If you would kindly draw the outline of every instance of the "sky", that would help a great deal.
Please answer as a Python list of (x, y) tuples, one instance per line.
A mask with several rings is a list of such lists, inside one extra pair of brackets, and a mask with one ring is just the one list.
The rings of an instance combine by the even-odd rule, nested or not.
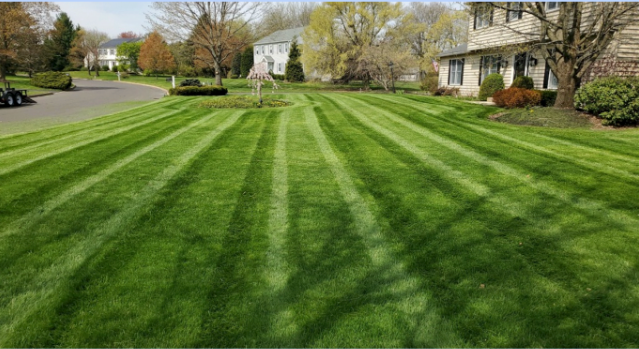
[(147, 32), (144, 26), (149, 26), (144, 13), (152, 12), (150, 6), (153, 2), (56, 2), (62, 12), (66, 12), (74, 24), (78, 24), (85, 29), (95, 29), (107, 33), (110, 38), (115, 38), (122, 32), (132, 31), (136, 33), (143, 34)]

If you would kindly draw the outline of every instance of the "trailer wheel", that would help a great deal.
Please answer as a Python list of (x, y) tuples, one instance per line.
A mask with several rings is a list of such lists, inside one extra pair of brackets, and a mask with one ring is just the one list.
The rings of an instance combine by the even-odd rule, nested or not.
[(14, 97), (12, 93), (7, 93), (5, 98), (5, 102), (7, 106), (12, 107), (10, 106), (14, 106), (15, 102)]
[(23, 101), (23, 97), (20, 91), (15, 94), (15, 105), (18, 106), (22, 105)]

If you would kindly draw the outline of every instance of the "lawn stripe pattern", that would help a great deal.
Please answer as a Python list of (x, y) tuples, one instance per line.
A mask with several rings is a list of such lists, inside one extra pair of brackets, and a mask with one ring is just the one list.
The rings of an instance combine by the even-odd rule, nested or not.
[[(188, 150), (171, 166), (165, 169), (146, 186), (138, 196), (137, 200), (129, 205), (126, 209), (115, 215), (98, 230), (94, 239), (86, 240), (82, 243), (77, 245), (65, 256), (61, 258), (59, 262), (42, 272), (34, 283), (35, 289), (13, 298), (9, 307), (10, 322), (14, 325), (19, 324), (39, 308), (40, 303), (46, 301), (47, 297), (53, 293), (64, 284), (59, 281), (61, 275), (68, 275), (78, 268), (85, 260), (97, 252), (101, 246), (138, 213), (140, 209), (150, 201), (154, 195), (172, 179), (180, 170), (219, 135), (239, 119), (243, 112), (235, 112), (213, 131), (207, 135), (194, 147)], [(0, 346), (6, 346), (5, 340), (9, 340), (15, 334), (12, 330), (13, 326), (4, 325), (0, 327)], [(19, 313), (11, 311), (13, 307), (20, 309)]]
[(639, 140), (638, 130), (606, 131), (521, 127), (485, 120), (496, 109), (447, 98), (367, 93), (302, 93), (271, 96), (293, 102), (290, 107), (241, 110), (198, 108), (200, 101), (223, 97), (168, 97), (147, 106), (81, 122), (0, 139), (0, 347), (532, 347), (637, 347), (639, 262), (639, 204), (636, 200), (639, 152), (628, 145)]

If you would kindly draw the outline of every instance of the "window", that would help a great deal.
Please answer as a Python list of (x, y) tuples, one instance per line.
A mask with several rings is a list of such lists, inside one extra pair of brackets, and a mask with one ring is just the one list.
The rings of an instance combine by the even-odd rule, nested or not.
[(273, 54), (273, 45), (269, 45), (269, 54)]
[(559, 2), (546, 2), (546, 10), (549, 11), (557, 10), (559, 7)]
[(255, 54), (259, 54), (259, 46), (256, 46), (255, 49)]
[(557, 89), (558, 87), (558, 80), (554, 73), (551, 70), (548, 64), (546, 63), (545, 69), (544, 80), (543, 88), (548, 89)]
[(500, 68), (501, 56), (482, 56), (480, 62), (480, 77), (479, 84), (481, 84), (487, 75), (494, 73), (499, 73)]
[(279, 72), (283, 72), (284, 70), (284, 66), (283, 68), (284, 64), (282, 63), (278, 63), (278, 70)]
[(507, 9), (508, 7), (506, 21), (508, 22), (512, 22), (521, 19), (522, 17), (523, 12), (521, 11), (522, 7), (522, 3), (520, 2), (515, 2), (511, 3), (507, 3)]
[(282, 44), (278, 44), (278, 53), (283, 53)]
[(463, 79), (463, 71), (464, 59), (451, 59), (449, 62), (449, 78), (448, 85), (462, 85)]
[(287, 43), (285, 43), (285, 52), (288, 53), (289, 49), (289, 44)]
[(474, 25), (474, 29), (479, 29), (487, 27), (492, 25), (492, 15), (493, 17), (492, 9), (484, 6), (476, 8), (475, 12)]

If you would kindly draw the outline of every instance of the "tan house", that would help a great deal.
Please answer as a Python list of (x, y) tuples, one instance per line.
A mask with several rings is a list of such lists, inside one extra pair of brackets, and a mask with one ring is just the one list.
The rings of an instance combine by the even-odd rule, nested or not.
[[(535, 45), (538, 41), (540, 20), (530, 14), (516, 11), (495, 8), (479, 7), (469, 22), (467, 43), (443, 52), (437, 56), (440, 58), (438, 86), (458, 88), (461, 95), (477, 96), (483, 79), (489, 74), (496, 73), (503, 75), (505, 85), (509, 86), (517, 76), (528, 76), (532, 78), (537, 89), (557, 89), (557, 80)], [(619, 33), (587, 75), (582, 79), (582, 83), (601, 75), (639, 75), (639, 18)], [(549, 17), (559, 14), (559, 2), (545, 2), (546, 10)]]

